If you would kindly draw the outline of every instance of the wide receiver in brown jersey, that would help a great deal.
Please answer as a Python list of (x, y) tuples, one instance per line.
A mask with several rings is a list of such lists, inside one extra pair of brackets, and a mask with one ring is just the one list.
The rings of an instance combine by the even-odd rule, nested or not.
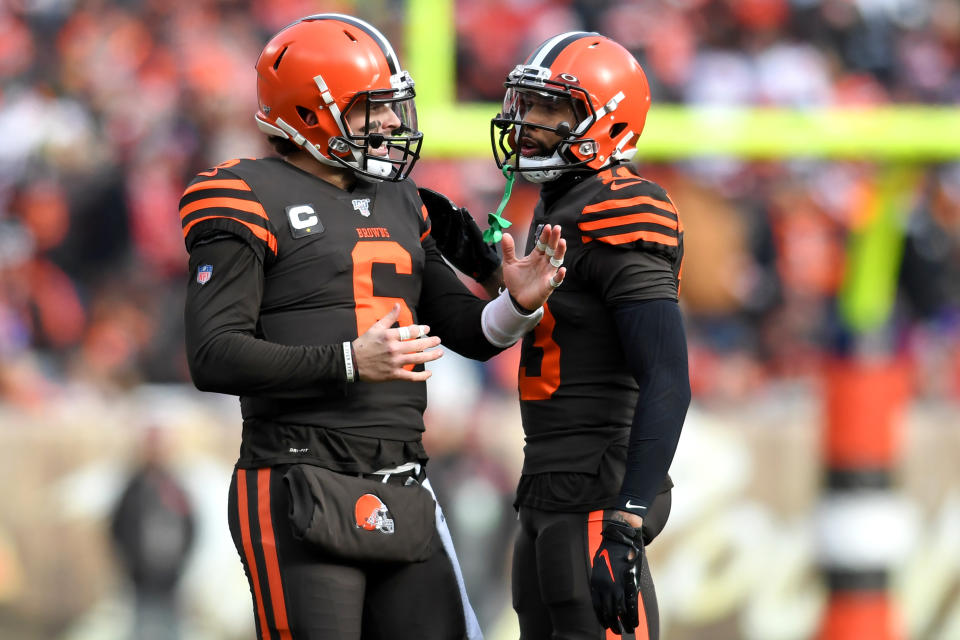
[[(659, 635), (656, 598), (643, 547), (662, 529), (669, 513), (671, 483), (668, 475), (690, 399), (685, 335), (677, 300), (683, 251), (683, 228), (675, 207), (661, 187), (641, 177), (631, 160), (651, 102), (648, 84), (638, 61), (618, 43), (596, 33), (570, 32), (548, 39), (508, 75), (503, 110), (492, 122), (492, 137), (497, 165), (543, 186), (528, 238), (528, 250), (550, 256), (555, 251), (538, 236), (542, 230), (558, 224), (567, 243), (566, 263), (571, 270), (564, 284), (544, 306), (544, 318), (524, 339), (518, 381), (526, 439), (524, 463), (516, 499), (520, 522), (513, 563), (513, 599), (523, 639), (597, 639), (618, 634), (653, 639)], [(462, 210), (424, 193), (436, 229), (457, 226), (466, 230), (438, 232), (443, 253), (466, 274), (485, 272), (469, 256), (484, 256), (482, 248), (462, 248), (477, 233)], [(495, 273), (484, 282), (491, 290), (498, 284)]]
[[(417, 638), (443, 640), (480, 637), (441, 512), (434, 507), (424, 469), (427, 458), (421, 442), (426, 395), (424, 363), (441, 358), (440, 342), (468, 357), (486, 359), (515, 342), (542, 318), (542, 305), (566, 274), (540, 250), (518, 259), (511, 242), (504, 242), (501, 269), (508, 290), (489, 303), (473, 296), (444, 261), (431, 235), (431, 221), (408, 174), (417, 158), (422, 137), (415, 119), (413, 81), (401, 68), (390, 42), (370, 24), (348, 16), (322, 13), (299, 20), (280, 31), (265, 46), (256, 65), (259, 103), (256, 124), (270, 137), (280, 157), (232, 160), (197, 175), (184, 192), (179, 209), (190, 265), (185, 316), (188, 359), (195, 384), (201, 390), (240, 395), (243, 424), (240, 452), (229, 493), (229, 526), (250, 584), (258, 638), (266, 640)], [(538, 239), (561, 259), (566, 247), (559, 228), (550, 224)], [(372, 490), (342, 503), (326, 502), (355, 490), (357, 478), (375, 479)], [(406, 512), (384, 497), (388, 483), (401, 503), (427, 507)]]

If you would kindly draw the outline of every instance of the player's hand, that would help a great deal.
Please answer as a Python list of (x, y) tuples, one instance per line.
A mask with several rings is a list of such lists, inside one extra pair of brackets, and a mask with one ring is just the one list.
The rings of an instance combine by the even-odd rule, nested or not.
[(424, 381), (432, 375), (430, 371), (413, 371), (403, 368), (406, 366), (426, 363), (438, 359), (443, 355), (443, 351), (439, 349), (424, 351), (440, 344), (440, 337), (428, 336), (429, 325), (413, 325), (391, 328), (396, 323), (400, 310), (399, 304), (395, 304), (390, 312), (372, 325), (370, 329), (353, 341), (356, 368), (360, 380), (374, 382), (393, 380)]
[(639, 594), (639, 572), (643, 548), (641, 530), (619, 521), (606, 521), (602, 533), (602, 541), (593, 558), (590, 578), (591, 594), (594, 610), (601, 625), (621, 635), (632, 632), (639, 624), (638, 600)]
[(517, 258), (513, 238), (508, 234), (504, 233), (502, 241), (503, 247), (503, 280), (513, 299), (527, 310), (535, 310), (544, 304), (555, 288), (560, 286), (565, 276), (566, 270), (562, 265), (566, 249), (566, 241), (561, 238), (561, 228), (557, 225), (544, 225), (534, 249), (526, 257)]

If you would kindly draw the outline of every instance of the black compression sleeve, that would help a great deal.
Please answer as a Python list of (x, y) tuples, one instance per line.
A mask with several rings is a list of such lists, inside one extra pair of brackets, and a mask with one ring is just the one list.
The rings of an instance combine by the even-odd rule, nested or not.
[[(282, 398), (310, 398), (321, 394), (326, 390), (342, 389), (346, 379), (342, 345), (292, 346), (270, 343), (255, 336), (264, 283), (262, 266), (254, 251), (240, 239), (227, 238), (193, 247), (190, 257), (190, 276), (185, 307), (186, 345), (191, 375), (198, 389), (235, 395), (253, 395)], [(199, 265), (211, 265), (213, 269), (211, 279), (201, 286), (194, 277)]]
[(674, 456), (691, 396), (689, 381), (685, 332), (678, 304), (675, 300), (660, 299), (624, 304), (616, 307), (614, 313), (627, 363), (639, 385), (640, 391), (629, 440), (626, 471), (617, 507), (643, 516), (659, 490)]

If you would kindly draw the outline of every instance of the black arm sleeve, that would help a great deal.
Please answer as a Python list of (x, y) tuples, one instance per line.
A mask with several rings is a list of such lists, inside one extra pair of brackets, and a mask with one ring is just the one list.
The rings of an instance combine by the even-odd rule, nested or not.
[(652, 503), (672, 462), (691, 397), (688, 372), (686, 338), (678, 303), (670, 298), (621, 304), (615, 307), (614, 315), (628, 364), (639, 385), (640, 391), (629, 440), (626, 471), (618, 503), (619, 508), (636, 513), (634, 509), (625, 508), (628, 501), (633, 505), (642, 505), (644, 513)]
[[(346, 384), (342, 345), (290, 346), (271, 343), (255, 337), (264, 284), (263, 269), (253, 249), (239, 239), (227, 237), (193, 247), (190, 257), (190, 277), (185, 307), (186, 347), (191, 376), (198, 389), (235, 395), (252, 395), (281, 398), (309, 398)], [(209, 281), (201, 286), (194, 277), (199, 265), (213, 265), (213, 274)]]
[(481, 312), (487, 301), (478, 298), (470, 292), (444, 260), (433, 239), (428, 236), (423, 244), (426, 255), (421, 293), (418, 308), (418, 320), (430, 326), (432, 335), (440, 336), (443, 344), (459, 354), (472, 359), (486, 360), (504, 350), (491, 344), (483, 333), (481, 325)]

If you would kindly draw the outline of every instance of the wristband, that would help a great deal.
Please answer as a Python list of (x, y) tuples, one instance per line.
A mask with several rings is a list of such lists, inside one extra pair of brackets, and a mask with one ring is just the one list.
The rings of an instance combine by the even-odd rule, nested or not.
[(352, 343), (346, 340), (343, 344), (343, 353), (346, 375), (346, 380), (349, 384), (355, 382), (356, 371), (354, 363)]
[(492, 345), (502, 348), (510, 346), (538, 324), (543, 315), (543, 308), (541, 307), (529, 314), (520, 313), (512, 302), (508, 291), (504, 290), (501, 294), (486, 305), (483, 309), (481, 317), (481, 327), (485, 337)]
[(618, 496), (615, 506), (616, 509), (642, 517), (646, 515), (648, 508), (648, 506), (635, 497), (621, 495)]

